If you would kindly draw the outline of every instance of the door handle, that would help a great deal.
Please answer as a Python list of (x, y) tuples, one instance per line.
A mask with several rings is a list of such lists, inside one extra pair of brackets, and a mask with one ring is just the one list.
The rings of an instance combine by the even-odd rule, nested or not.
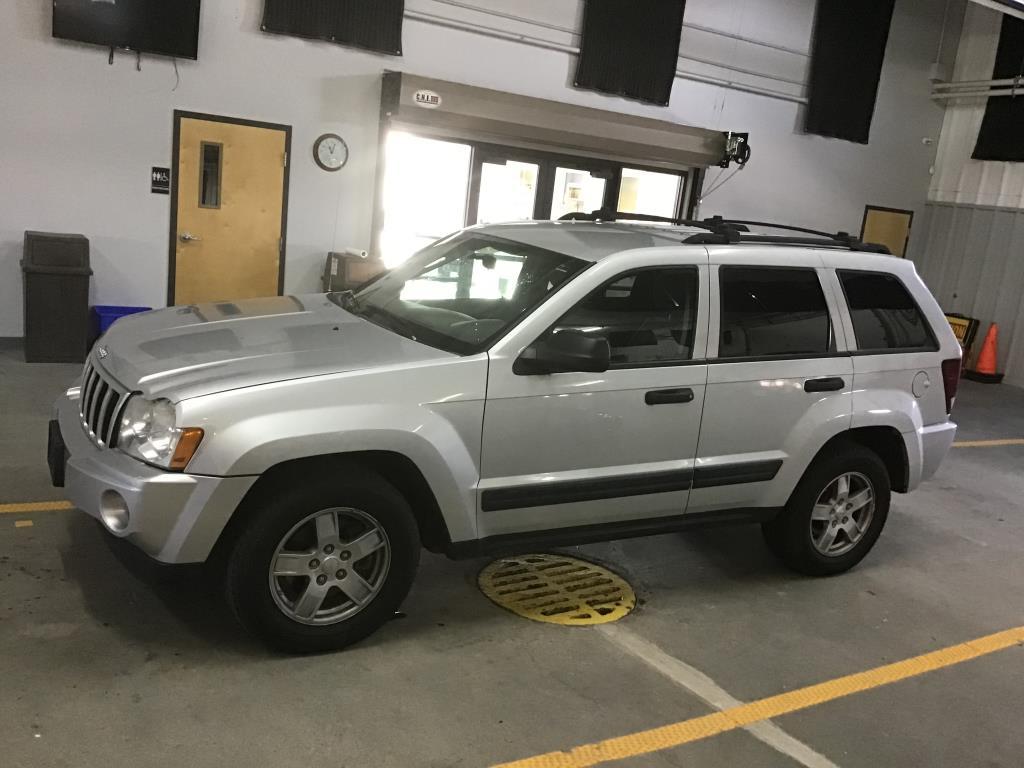
[(645, 403), (649, 405), (667, 404), (674, 403), (686, 403), (691, 402), (694, 398), (693, 390), (689, 388), (674, 388), (661, 390), (649, 391), (645, 393)]
[(201, 237), (192, 234), (186, 231), (180, 234), (179, 238), (182, 242), (186, 242), (201, 241)]
[(845, 386), (845, 382), (843, 378), (839, 377), (825, 377), (823, 378), (810, 379), (805, 382), (804, 387), (805, 392), (825, 392), (842, 390)]

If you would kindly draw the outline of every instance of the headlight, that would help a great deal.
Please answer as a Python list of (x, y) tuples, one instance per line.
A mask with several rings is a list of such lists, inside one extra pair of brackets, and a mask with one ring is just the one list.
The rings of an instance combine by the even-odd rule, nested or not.
[(189, 427), (177, 428), (174, 404), (165, 399), (148, 400), (139, 396), (134, 396), (129, 399), (122, 418), (119, 434), (118, 445), (123, 451), (143, 461), (166, 469), (183, 470), (197, 449), (203, 436), (203, 429)]

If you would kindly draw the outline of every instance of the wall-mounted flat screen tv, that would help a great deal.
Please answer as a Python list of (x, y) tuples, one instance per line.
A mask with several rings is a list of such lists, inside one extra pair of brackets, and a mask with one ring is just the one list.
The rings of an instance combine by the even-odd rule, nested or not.
[(100, 45), (105, 47), (131, 49), (135, 51), (191, 59), (197, 59), (201, 0), (53, 0), (52, 37)]

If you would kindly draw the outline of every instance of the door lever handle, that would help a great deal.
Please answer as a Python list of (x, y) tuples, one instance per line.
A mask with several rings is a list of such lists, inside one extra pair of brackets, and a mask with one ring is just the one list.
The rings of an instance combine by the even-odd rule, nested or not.
[(645, 403), (649, 405), (667, 404), (674, 403), (686, 403), (691, 402), (694, 398), (693, 390), (689, 388), (676, 388), (672, 389), (649, 391), (645, 393)]
[(186, 231), (180, 234), (179, 238), (182, 242), (186, 242), (201, 241), (201, 237), (192, 234)]
[(845, 386), (845, 382), (843, 378), (839, 377), (825, 377), (823, 378), (810, 379), (805, 382), (804, 387), (805, 392), (825, 392), (842, 390)]

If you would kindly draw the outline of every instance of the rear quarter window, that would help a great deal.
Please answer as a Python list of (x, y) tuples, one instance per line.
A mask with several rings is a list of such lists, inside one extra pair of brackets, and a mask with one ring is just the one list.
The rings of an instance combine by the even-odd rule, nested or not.
[(854, 328), (858, 351), (927, 350), (937, 350), (938, 346), (930, 327), (915, 301), (902, 282), (897, 277), (885, 273), (838, 270), (837, 274), (843, 287)]

